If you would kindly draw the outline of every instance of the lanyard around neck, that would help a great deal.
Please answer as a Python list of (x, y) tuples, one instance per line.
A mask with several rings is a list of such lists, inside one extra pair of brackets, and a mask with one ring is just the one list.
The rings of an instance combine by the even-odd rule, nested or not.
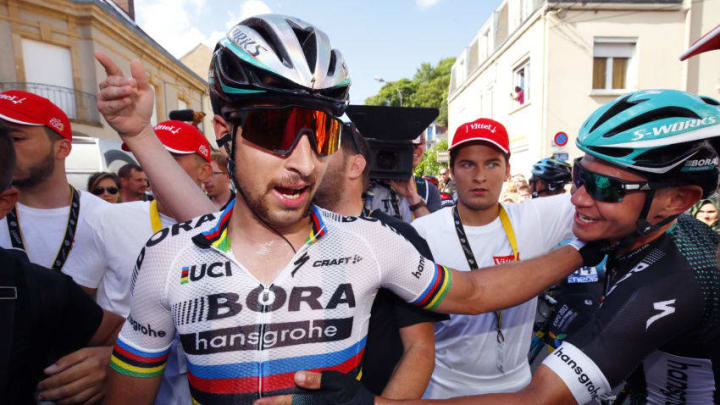
[[(68, 220), (65, 233), (57, 254), (52, 264), (51, 268), (56, 271), (61, 270), (73, 246), (74, 238), (76, 232), (79, 215), (80, 204), (79, 193), (70, 185), (71, 196)], [(12, 245), (14, 248), (26, 251), (25, 244), (20, 225), (16, 206), (14, 206), (7, 216), (7, 225)]]
[[(454, 221), (457, 235), (471, 271), (479, 268), (477, 262), (473, 253), (467, 237), (456, 205), (453, 210)], [(516, 237), (507, 213), (502, 205), (499, 204), (499, 217), (507, 238), (512, 248), (514, 260), (519, 260), (519, 255)], [(504, 342), (504, 337), (502, 333), (502, 311), (495, 311), (497, 334), (497, 340), (500, 345)]]
[(149, 212), (151, 224), (153, 231), (153, 233), (157, 233), (159, 231), (163, 228), (157, 204), (157, 200), (153, 200), (150, 204), (150, 208)]

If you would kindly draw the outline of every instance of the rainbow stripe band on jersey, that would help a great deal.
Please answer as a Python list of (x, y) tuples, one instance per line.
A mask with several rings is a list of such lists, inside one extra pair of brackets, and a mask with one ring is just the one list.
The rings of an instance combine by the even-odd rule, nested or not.
[(452, 274), (446, 267), (435, 264), (435, 273), (432, 281), (428, 287), (412, 304), (431, 310), (436, 308), (450, 289), (452, 281)]
[(153, 352), (143, 351), (132, 347), (125, 343), (118, 337), (112, 353), (110, 365), (117, 372), (128, 376), (142, 378), (150, 378), (159, 376), (163, 374), (169, 351), (169, 347), (163, 350)]

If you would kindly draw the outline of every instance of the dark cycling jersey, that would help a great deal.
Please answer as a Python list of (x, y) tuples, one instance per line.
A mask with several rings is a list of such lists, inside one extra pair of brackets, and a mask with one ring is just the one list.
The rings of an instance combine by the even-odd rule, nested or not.
[[(428, 309), (435, 307), (450, 287), (451, 278), (448, 270), (422, 257), (409, 242), (376, 220), (342, 216), (313, 207), (310, 217), (313, 227), (308, 239), (271, 285), (263, 285), (241, 263), (230, 248), (227, 227), (233, 206), (232, 202), (223, 213), (201, 217), (160, 231), (150, 238), (140, 255), (131, 282), (131, 311), (117, 341), (110, 365), (119, 373), (135, 377), (154, 377), (162, 374), (169, 347), (177, 331), (188, 361), (188, 377), (193, 399), (202, 404), (250, 403), (259, 397), (294, 392), (293, 373), (299, 370), (335, 370), (347, 373), (358, 373), (365, 346), (370, 310), (377, 290), (383, 286), (405, 300)], [(273, 254), (269, 251), (252, 254)]]
[(625, 380), (634, 404), (705, 404), (720, 403), (718, 388), (720, 380), (720, 273), (717, 268), (716, 249), (719, 238), (710, 228), (684, 214), (679, 217), (676, 225), (656, 240), (633, 251), (614, 258), (608, 262), (608, 283), (603, 302), (590, 321), (545, 359), (544, 364), (561, 377), (578, 402), (582, 404), (605, 394)]

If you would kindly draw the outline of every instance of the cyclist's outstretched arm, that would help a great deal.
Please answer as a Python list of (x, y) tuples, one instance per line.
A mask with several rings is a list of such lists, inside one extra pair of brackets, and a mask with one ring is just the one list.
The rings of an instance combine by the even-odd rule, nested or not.
[(110, 126), (116, 131), (138, 160), (152, 182), (153, 187), (164, 206), (171, 210), (175, 218), (180, 222), (217, 210), (213, 204), (168, 153), (155, 135), (150, 122), (154, 100), (154, 94), (140, 61), (136, 60), (132, 61), (130, 66), (132, 77), (128, 79), (108, 55), (98, 51), (95, 56), (105, 70), (107, 77), (99, 86), (97, 107)]
[(517, 305), (534, 297), (554, 283), (563, 278), (582, 265), (582, 258), (576, 249), (570, 246), (563, 246), (544, 255), (531, 259), (484, 268), (468, 272), (450, 270), (452, 281), (446, 295), (433, 310), (448, 313), (477, 314), (493, 311)]

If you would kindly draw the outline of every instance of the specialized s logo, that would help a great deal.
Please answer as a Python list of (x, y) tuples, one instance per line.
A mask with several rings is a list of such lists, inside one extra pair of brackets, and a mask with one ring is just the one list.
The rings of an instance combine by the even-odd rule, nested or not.
[(675, 312), (675, 308), (671, 305), (675, 305), (676, 299), (671, 300), (663, 301), (654, 303), (653, 306), (655, 310), (661, 311), (661, 313), (655, 315), (649, 318), (646, 323), (646, 331), (648, 330), (649, 326), (659, 319), (669, 315)]
[(201, 265), (184, 266), (181, 270), (180, 283), (182, 285), (186, 284), (190, 281), (194, 282), (202, 279), (207, 276), (213, 278), (228, 277), (232, 276), (231, 265), (231, 261), (226, 261), (224, 262), (215, 262), (209, 264), (205, 263)]

